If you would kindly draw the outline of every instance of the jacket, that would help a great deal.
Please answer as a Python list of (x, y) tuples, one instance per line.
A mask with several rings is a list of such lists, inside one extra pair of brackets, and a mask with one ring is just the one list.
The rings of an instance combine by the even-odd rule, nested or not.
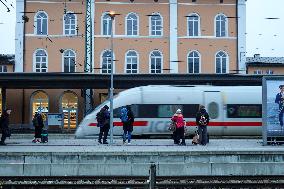
[(174, 114), (172, 118), (170, 119), (176, 123), (176, 127), (179, 128), (183, 127), (184, 125), (184, 119), (182, 114)]
[(210, 121), (209, 116), (209, 115), (205, 109), (201, 109), (196, 115), (196, 125), (199, 126), (203, 126), (201, 125), (200, 124), (200, 120), (202, 115), (204, 115), (205, 119), (206, 117), (206, 123), (207, 121), (206, 127), (209, 123), (209, 119)]

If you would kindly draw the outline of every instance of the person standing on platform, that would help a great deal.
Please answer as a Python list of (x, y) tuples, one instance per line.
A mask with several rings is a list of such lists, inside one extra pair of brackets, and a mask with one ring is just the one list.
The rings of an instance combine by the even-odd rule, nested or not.
[(34, 138), (32, 142), (34, 143), (41, 142), (41, 136), (44, 125), (42, 116), (41, 114), (36, 112), (32, 121), (33, 123), (33, 125), (35, 129), (35, 133)]
[(124, 130), (123, 137), (123, 144), (127, 143), (126, 142), (126, 137), (127, 135), (128, 144), (131, 144), (131, 135), (133, 131), (134, 115), (131, 109), (131, 106), (127, 105), (125, 109), (125, 107), (121, 109), (121, 113), (120, 118), (123, 124), (123, 132)]
[[(184, 132), (185, 130), (184, 126), (185, 128), (185, 123), (182, 113), (180, 109), (179, 108), (173, 116), (172, 116), (171, 120), (176, 123), (176, 129), (175, 133), (176, 132), (174, 137), (175, 143), (176, 144), (182, 145), (186, 145), (185, 140), (185, 136)], [(182, 139), (182, 141), (180, 144), (180, 139)]]
[(3, 112), (1, 116), (0, 124), (1, 124), (2, 135), (0, 145), (6, 145), (5, 141), (7, 137), (10, 137), (11, 135), (11, 133), (9, 127), (9, 115), (10, 115), (12, 110), (8, 109), (4, 111)]
[(103, 144), (108, 144), (107, 139), (108, 134), (110, 127), (110, 112), (108, 111), (109, 107), (106, 105), (99, 111), (96, 116), (97, 122), (97, 126), (100, 127), (100, 131), (98, 141), (101, 145), (102, 143), (102, 136), (103, 138)]
[(196, 116), (196, 125), (198, 125), (199, 142), (199, 144), (204, 145), (206, 145), (208, 140), (207, 139), (207, 126), (209, 122), (209, 116), (205, 108), (205, 106), (201, 105), (200, 104), (199, 110)]
[(284, 105), (284, 85), (280, 85), (279, 87), (280, 91), (281, 92), (277, 93), (275, 100), (275, 103), (277, 103), (279, 107), (278, 106), (279, 110), (278, 112), (280, 127), (281, 125), (281, 129), (283, 129), (283, 121)]

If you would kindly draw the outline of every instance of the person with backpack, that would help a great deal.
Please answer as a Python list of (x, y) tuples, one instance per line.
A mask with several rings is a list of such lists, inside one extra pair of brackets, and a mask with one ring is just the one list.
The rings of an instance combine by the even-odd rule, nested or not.
[[(184, 126), (185, 128), (185, 123), (184, 118), (180, 109), (178, 109), (174, 115), (173, 115), (171, 119), (176, 125), (176, 129), (174, 139), (175, 144), (184, 145), (184, 146), (186, 145), (185, 140), (185, 136), (184, 132), (185, 130)], [(182, 139), (182, 141), (180, 144), (180, 139)]]
[(127, 135), (128, 144), (131, 144), (131, 135), (133, 131), (134, 115), (132, 111), (130, 106), (126, 106), (121, 109), (121, 113), (120, 118), (123, 124), (123, 132), (124, 130), (123, 137), (123, 144), (127, 143), (126, 142), (126, 137)]
[(110, 127), (110, 112), (108, 111), (109, 107), (106, 105), (97, 113), (96, 117), (97, 121), (97, 126), (100, 127), (100, 131), (98, 141), (101, 145), (102, 143), (102, 136), (103, 138), (103, 144), (108, 144), (107, 139), (108, 134)]
[(11, 136), (11, 132), (9, 128), (9, 116), (12, 110), (8, 109), (4, 111), (3, 112), (1, 116), (1, 125), (2, 135), (0, 145), (6, 145), (5, 141), (7, 137), (10, 137)]
[(206, 106), (200, 105), (199, 110), (197, 113), (196, 118), (196, 124), (198, 127), (199, 140), (199, 144), (204, 145), (206, 145), (208, 141), (207, 136), (207, 126), (209, 122), (209, 115), (206, 110), (205, 107)]

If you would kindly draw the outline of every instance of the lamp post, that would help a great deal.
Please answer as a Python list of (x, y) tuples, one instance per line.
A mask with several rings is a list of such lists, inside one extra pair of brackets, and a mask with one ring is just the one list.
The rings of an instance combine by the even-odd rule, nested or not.
[(117, 14), (113, 11), (110, 11), (108, 15), (110, 16), (111, 20), (111, 78), (110, 95), (110, 144), (113, 144), (113, 89), (114, 91), (113, 84), (113, 61), (114, 63), (113, 59), (114, 55), (113, 57), (113, 23), (114, 19)]

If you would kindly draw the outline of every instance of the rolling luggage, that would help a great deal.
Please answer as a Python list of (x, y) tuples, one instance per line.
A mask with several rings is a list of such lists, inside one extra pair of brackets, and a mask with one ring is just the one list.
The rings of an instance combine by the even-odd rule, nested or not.
[(48, 131), (46, 130), (42, 130), (41, 139), (42, 144), (43, 143), (47, 143), (48, 141)]

